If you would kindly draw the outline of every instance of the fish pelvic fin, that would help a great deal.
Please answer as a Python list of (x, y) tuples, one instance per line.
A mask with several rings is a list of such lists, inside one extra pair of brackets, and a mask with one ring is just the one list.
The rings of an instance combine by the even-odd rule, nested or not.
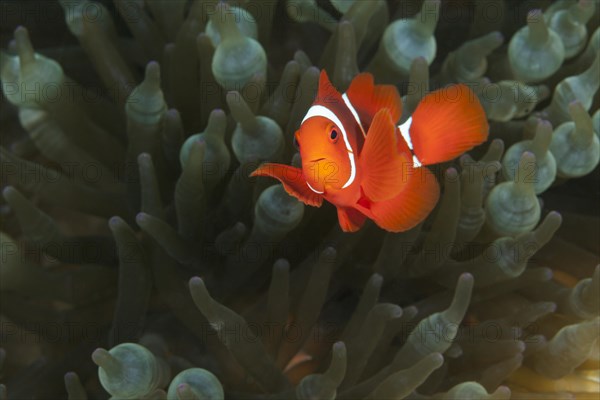
[(323, 198), (320, 194), (313, 192), (307, 184), (301, 169), (287, 165), (272, 163), (265, 163), (250, 174), (251, 177), (262, 176), (272, 177), (279, 180), (282, 184), (286, 192), (306, 204), (311, 206), (318, 207), (322, 206)]
[(338, 207), (337, 210), (339, 223), (341, 228), (344, 232), (356, 232), (362, 227), (365, 222), (367, 217), (356, 209), (347, 207)]
[(402, 178), (406, 183), (402, 191), (394, 197), (385, 201), (375, 202), (371, 202), (368, 207), (364, 204), (357, 204), (356, 208), (370, 218), (380, 227), (391, 232), (402, 232), (412, 228), (424, 220), (431, 212), (437, 203), (439, 196), (440, 189), (435, 177), (426, 167), (416, 168), (411, 167), (406, 175), (405, 173)]
[(413, 151), (422, 165), (429, 165), (451, 160), (487, 140), (489, 127), (485, 113), (475, 93), (464, 84), (453, 85), (433, 92), (423, 98), (412, 115), (412, 123), (410, 129), (410, 136), (413, 146)]

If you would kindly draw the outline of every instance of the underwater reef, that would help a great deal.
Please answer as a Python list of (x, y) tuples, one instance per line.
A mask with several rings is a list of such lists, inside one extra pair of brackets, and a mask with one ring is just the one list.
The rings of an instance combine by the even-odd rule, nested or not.
[[(596, 0), (238, 0), (101, 0), (11, 1), (0, 2), (0, 78), (2, 86), (0, 117), (0, 399), (165, 399), (174, 400), (263, 399), (597, 399), (600, 392), (600, 2)], [(454, 83), (469, 85), (489, 120), (489, 140), (461, 157), (431, 168), (442, 188), (439, 202), (430, 215), (413, 229), (398, 233), (386, 232), (369, 220), (357, 233), (342, 232), (333, 206), (309, 207), (288, 194), (275, 179), (249, 176), (263, 161), (301, 165), (293, 137), (315, 96), (322, 68), (342, 94), (359, 72), (370, 72), (378, 84), (396, 85), (404, 101), (400, 124), (408, 120), (425, 94)]]

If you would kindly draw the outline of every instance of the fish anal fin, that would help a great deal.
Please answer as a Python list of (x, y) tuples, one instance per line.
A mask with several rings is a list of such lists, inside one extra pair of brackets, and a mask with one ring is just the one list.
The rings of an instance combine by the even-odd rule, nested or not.
[(489, 127), (485, 113), (476, 95), (465, 84), (458, 84), (441, 89), (431, 93), (424, 97), (412, 115), (412, 123), (410, 129), (410, 135), (415, 154), (423, 165), (429, 165), (447, 161), (456, 157), (487, 140)]
[(366, 196), (372, 201), (383, 201), (391, 198), (400, 192), (405, 184), (400, 177), (405, 169), (413, 164), (409, 153), (398, 153), (396, 127), (387, 109), (381, 109), (375, 116), (368, 132), (360, 157), (360, 163), (362, 174), (361, 186)]
[(369, 116), (369, 121), (362, 121), (369, 123), (380, 109), (385, 108), (389, 110), (393, 123), (395, 123), (400, 119), (402, 112), (402, 103), (401, 98), (395, 86), (391, 85), (375, 85), (373, 77), (370, 73), (361, 73), (354, 78), (346, 93), (352, 104), (360, 114), (365, 114)]
[(380, 202), (373, 202), (369, 209), (363, 208), (359, 203), (356, 208), (370, 218), (380, 227), (391, 232), (401, 232), (410, 229), (418, 224), (428, 216), (435, 206), (439, 198), (439, 186), (434, 175), (426, 168), (422, 167), (420, 168), (410, 169), (410, 175), (406, 177), (406, 185), (400, 193), (393, 198)]
[(338, 218), (340, 226), (344, 232), (355, 232), (359, 230), (365, 222), (367, 217), (363, 214), (355, 209), (346, 207), (338, 207), (337, 210), (338, 214)]
[(323, 197), (319, 194), (312, 191), (308, 186), (304, 177), (302, 170), (298, 168), (286, 165), (271, 163), (262, 164), (262, 165), (250, 174), (251, 177), (262, 176), (268, 176), (279, 180), (282, 184), (287, 193), (308, 205), (318, 207), (322, 206)]

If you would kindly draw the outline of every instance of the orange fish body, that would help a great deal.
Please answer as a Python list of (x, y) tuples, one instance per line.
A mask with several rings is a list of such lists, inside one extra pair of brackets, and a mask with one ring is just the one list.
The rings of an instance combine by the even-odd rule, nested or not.
[(324, 199), (336, 205), (341, 229), (350, 232), (358, 230), (369, 217), (380, 227), (392, 232), (406, 231), (421, 222), (433, 209), (439, 198), (439, 186), (433, 174), (423, 166), (451, 160), (486, 140), (489, 128), (484, 111), (472, 91), (466, 85), (455, 85), (429, 94), (420, 102), (411, 119), (410, 129), (401, 129), (396, 124), (401, 117), (402, 104), (397, 89), (390, 85), (375, 85), (371, 74), (363, 73), (354, 78), (347, 92), (342, 95), (331, 84), (326, 73), (322, 70), (317, 97), (295, 135), (302, 161), (302, 168), (270, 163), (261, 165), (251, 176), (269, 176), (279, 180), (289, 194), (312, 206), (320, 206)]

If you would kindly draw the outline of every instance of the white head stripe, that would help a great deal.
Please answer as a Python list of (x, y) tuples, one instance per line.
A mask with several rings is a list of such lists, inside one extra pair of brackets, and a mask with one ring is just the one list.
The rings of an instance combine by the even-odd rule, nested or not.
[(322, 194), (324, 193), (323, 191), (319, 191), (312, 187), (308, 182), (307, 180), (306, 182), (307, 186), (314, 192), (318, 194)]
[(412, 117), (409, 117), (407, 121), (400, 125), (398, 127), (400, 131), (408, 146), (412, 151), (413, 147), (409, 132), (411, 124), (412, 124)]
[(346, 105), (354, 117), (364, 137), (366, 136), (366, 134), (362, 126), (362, 124), (359, 116), (353, 105), (351, 103), (346, 93), (342, 94), (342, 98), (344, 101)]
[(328, 119), (332, 122), (338, 126), (341, 131), (348, 154), (350, 162), (351, 170), (350, 176), (348, 180), (342, 188), (346, 188), (354, 181), (356, 173), (356, 169), (354, 155), (347, 136), (347, 133), (344, 126), (338, 117), (329, 109), (321, 105), (313, 105), (308, 111), (306, 115), (302, 121), (302, 124), (310, 118), (320, 116)]

